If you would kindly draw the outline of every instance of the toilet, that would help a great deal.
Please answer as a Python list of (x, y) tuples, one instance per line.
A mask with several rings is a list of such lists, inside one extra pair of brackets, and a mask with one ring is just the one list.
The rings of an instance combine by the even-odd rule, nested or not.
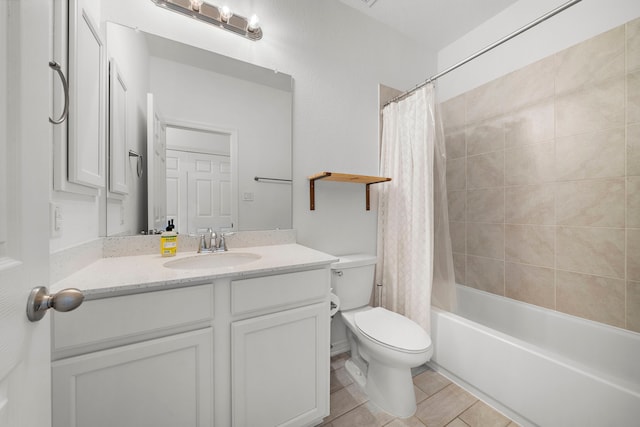
[(394, 416), (404, 418), (412, 417), (416, 410), (416, 403), (411, 372), (411, 368), (422, 365), (430, 359), (433, 353), (432, 341), (426, 331), (415, 322), (403, 316), (380, 307), (373, 307), (369, 305), (374, 283), (376, 257), (372, 255), (354, 254), (339, 257), (339, 261), (332, 265), (332, 288), (340, 303), (339, 311), (347, 329), (347, 335), (351, 351), (351, 357), (345, 364), (345, 368), (353, 378), (364, 390), (372, 402), (385, 411)]

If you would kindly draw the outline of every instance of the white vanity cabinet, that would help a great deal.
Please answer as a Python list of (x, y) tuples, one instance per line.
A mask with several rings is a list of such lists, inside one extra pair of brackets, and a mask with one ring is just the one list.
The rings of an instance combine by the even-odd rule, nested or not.
[(101, 427), (182, 426), (207, 427), (213, 425), (213, 284), (86, 301), (73, 313), (54, 313), (52, 378), (53, 392), (53, 427)]
[(330, 358), (329, 269), (323, 269), (235, 281), (231, 284), (232, 314), (238, 318), (253, 314), (250, 318), (231, 322), (232, 426), (237, 427), (286, 426), (295, 427), (319, 424), (329, 412), (329, 362)]
[(326, 264), (300, 271), (281, 270), (231, 277), (211, 278), (207, 284), (137, 293), (135, 289), (127, 290), (132, 294), (85, 301), (75, 312), (53, 313), (52, 334), (53, 427), (151, 426), (156, 427), (240, 427), (281, 426), (302, 427), (320, 424), (329, 411), (330, 317), (329, 313), (330, 271)]

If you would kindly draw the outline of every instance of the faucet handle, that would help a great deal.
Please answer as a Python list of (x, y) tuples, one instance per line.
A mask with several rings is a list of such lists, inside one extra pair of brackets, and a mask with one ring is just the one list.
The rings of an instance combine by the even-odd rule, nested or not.
[(205, 249), (207, 249), (206, 246), (206, 241), (205, 236), (203, 233), (201, 236), (200, 234), (200, 239), (197, 252), (200, 253)]

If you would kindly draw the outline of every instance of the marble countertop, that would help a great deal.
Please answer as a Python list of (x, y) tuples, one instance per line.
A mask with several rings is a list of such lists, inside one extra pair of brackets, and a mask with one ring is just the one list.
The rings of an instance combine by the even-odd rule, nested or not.
[(282, 245), (247, 247), (230, 250), (226, 253), (249, 253), (259, 255), (260, 259), (236, 266), (205, 269), (174, 269), (163, 266), (168, 262), (184, 258), (198, 256), (216, 256), (217, 254), (197, 254), (193, 252), (179, 252), (175, 257), (162, 257), (158, 255), (148, 255), (102, 258), (52, 285), (51, 293), (70, 287), (82, 290), (86, 300), (103, 298), (201, 284), (217, 279), (231, 277), (238, 278), (310, 268), (324, 267), (338, 260), (338, 258), (297, 244), (284, 244)]

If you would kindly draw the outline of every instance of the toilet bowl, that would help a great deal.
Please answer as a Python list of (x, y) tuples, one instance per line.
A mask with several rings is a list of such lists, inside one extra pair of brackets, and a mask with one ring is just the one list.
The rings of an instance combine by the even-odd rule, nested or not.
[(408, 418), (416, 412), (416, 404), (411, 373), (411, 368), (419, 366), (428, 361), (434, 352), (430, 337), (418, 324), (399, 314), (380, 307), (372, 307), (368, 305), (373, 285), (373, 271), (375, 267), (375, 257), (363, 255), (341, 256), (340, 261), (332, 265), (333, 275), (332, 286), (341, 301), (340, 314), (347, 329), (347, 335), (351, 350), (351, 358), (346, 362), (345, 367), (354, 380), (363, 388), (370, 400), (385, 411), (397, 417)]

